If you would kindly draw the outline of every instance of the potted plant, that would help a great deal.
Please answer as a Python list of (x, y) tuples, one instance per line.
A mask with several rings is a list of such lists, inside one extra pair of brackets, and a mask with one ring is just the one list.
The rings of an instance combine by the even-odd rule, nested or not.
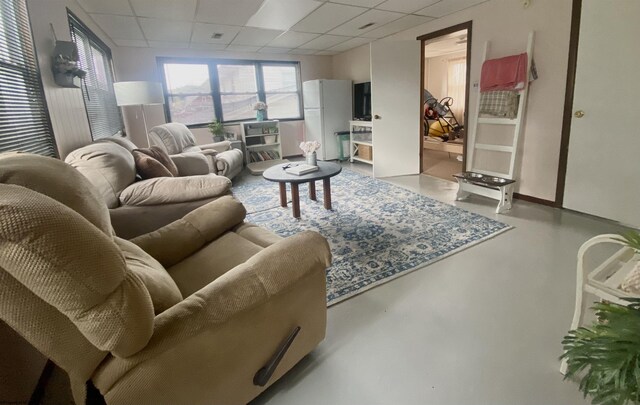
[[(596, 303), (594, 307), (597, 319), (590, 328), (580, 327), (569, 332), (562, 342), (565, 352), (561, 358), (567, 360), (568, 367), (565, 378), (576, 378), (580, 379), (579, 389), (585, 396), (590, 396), (594, 404), (613, 405), (640, 404), (640, 298), (628, 299), (629, 304), (625, 306), (607, 302)], [(623, 242), (640, 253), (640, 233), (632, 232), (624, 236)]]
[(225, 138), (225, 128), (223, 123), (222, 122), (218, 120), (214, 120), (213, 122), (208, 125), (209, 131), (212, 133), (214, 142), (219, 142), (224, 140)]

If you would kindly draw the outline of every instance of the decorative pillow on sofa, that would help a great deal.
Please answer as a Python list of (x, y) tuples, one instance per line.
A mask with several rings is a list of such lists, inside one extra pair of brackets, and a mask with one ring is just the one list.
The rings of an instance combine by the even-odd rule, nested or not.
[(151, 148), (141, 148), (136, 150), (145, 154), (155, 159), (168, 169), (171, 173), (173, 177), (179, 177), (179, 171), (177, 167), (166, 151), (161, 148), (157, 146), (151, 146)]
[[(163, 161), (164, 159), (161, 155), (161, 153), (157, 153), (152, 149), (136, 149), (131, 152), (134, 158), (137, 173), (143, 180), (160, 177), (174, 177), (177, 173), (177, 169), (168, 156), (167, 159), (171, 163), (172, 167), (165, 165)], [(176, 174), (171, 171), (174, 169)], [(155, 156), (160, 156), (160, 159), (159, 159)]]

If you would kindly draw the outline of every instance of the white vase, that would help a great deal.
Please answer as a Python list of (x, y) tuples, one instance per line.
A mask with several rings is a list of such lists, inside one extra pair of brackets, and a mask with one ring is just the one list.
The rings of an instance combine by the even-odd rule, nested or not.
[(313, 166), (317, 166), (317, 157), (316, 152), (312, 152), (314, 153), (307, 154), (306, 157), (306, 163)]

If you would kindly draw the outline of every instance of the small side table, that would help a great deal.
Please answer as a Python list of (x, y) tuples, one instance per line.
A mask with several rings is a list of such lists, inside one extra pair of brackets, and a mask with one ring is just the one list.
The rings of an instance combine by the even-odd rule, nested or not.
[(304, 183), (309, 183), (309, 199), (316, 201), (316, 194), (315, 181), (322, 180), (324, 192), (324, 208), (328, 210), (332, 209), (331, 195), (330, 178), (340, 173), (342, 169), (341, 165), (329, 162), (317, 162), (319, 169), (320, 170), (300, 176), (288, 173), (284, 170), (291, 165), (291, 163), (281, 164), (272, 167), (264, 171), (263, 177), (267, 180), (279, 183), (280, 201), (282, 207), (287, 208), (287, 202), (286, 183), (291, 183), (293, 217), (300, 218), (299, 184)]

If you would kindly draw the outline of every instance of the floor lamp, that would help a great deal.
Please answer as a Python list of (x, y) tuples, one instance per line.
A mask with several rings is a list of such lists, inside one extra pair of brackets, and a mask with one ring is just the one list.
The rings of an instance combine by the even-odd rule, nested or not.
[(151, 146), (150, 144), (144, 107), (146, 105), (153, 105), (164, 104), (164, 97), (162, 85), (156, 82), (134, 81), (118, 82), (114, 83), (114, 88), (117, 106), (127, 106), (138, 105), (141, 109), (145, 133), (149, 147)]

